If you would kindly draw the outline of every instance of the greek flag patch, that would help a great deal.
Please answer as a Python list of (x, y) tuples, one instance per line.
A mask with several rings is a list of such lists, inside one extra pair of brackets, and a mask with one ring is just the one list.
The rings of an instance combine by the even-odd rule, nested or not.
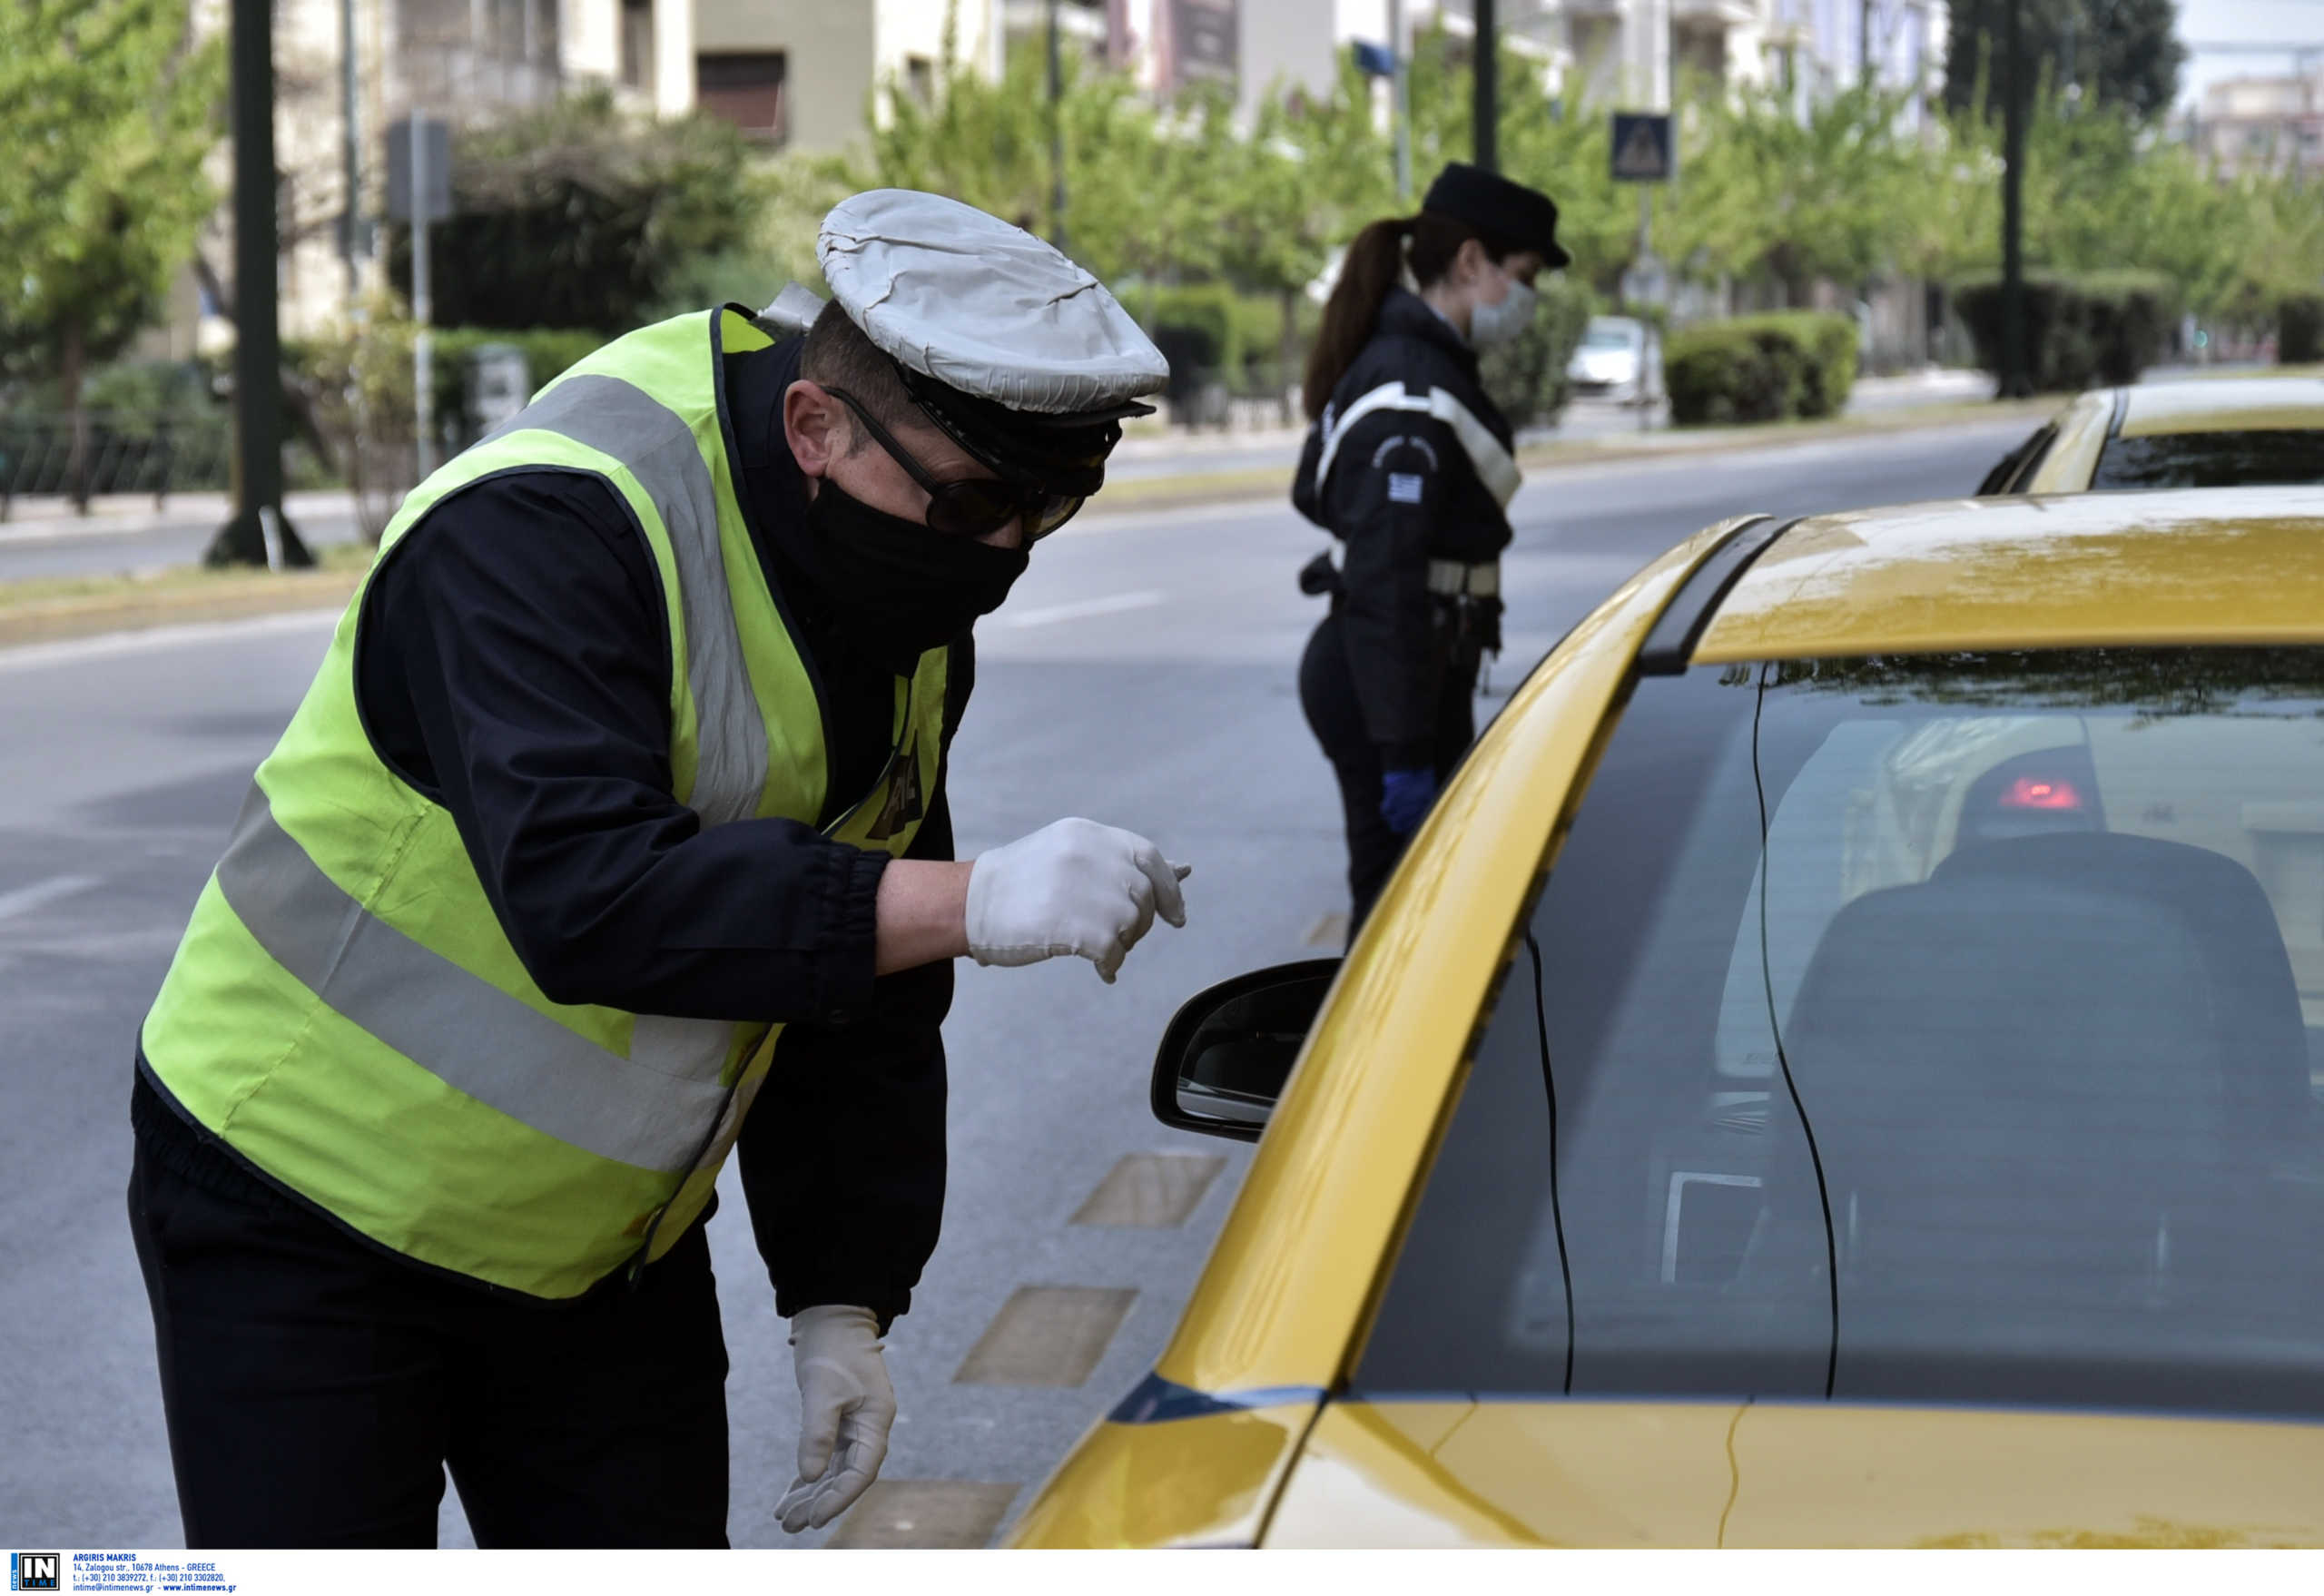
[(1423, 500), (1423, 478), (1416, 473), (1391, 473), (1388, 478), (1387, 497), (1390, 502), (1419, 505)]

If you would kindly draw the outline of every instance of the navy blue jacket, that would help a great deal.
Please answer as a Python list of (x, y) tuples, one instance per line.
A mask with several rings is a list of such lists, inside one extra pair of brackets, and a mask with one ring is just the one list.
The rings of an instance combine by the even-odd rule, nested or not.
[[(1496, 559), (1511, 539), (1509, 521), (1472, 457), (1474, 446), (1512, 449), (1512, 429), (1479, 382), (1477, 356), (1453, 328), (1415, 294), (1396, 287), (1384, 299), (1373, 335), (1336, 386), (1325, 413), (1309, 431), (1293, 488), (1294, 506), (1344, 545), (1337, 613), (1364, 726), (1390, 769), (1432, 764), (1435, 756), (1435, 718), (1448, 658), (1425, 583), (1432, 558), (1479, 563)], [(1397, 388), (1414, 404), (1440, 393), (1474, 420), (1487, 443), (1463, 439), (1459, 426), (1424, 409), (1385, 406), (1353, 415), (1369, 396)]]

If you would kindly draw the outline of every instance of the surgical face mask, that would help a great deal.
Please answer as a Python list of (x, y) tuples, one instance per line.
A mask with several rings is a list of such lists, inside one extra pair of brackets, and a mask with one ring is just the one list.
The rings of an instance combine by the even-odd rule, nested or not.
[(1026, 550), (989, 545), (964, 535), (937, 532), (919, 522), (881, 511), (853, 498), (826, 478), (808, 507), (809, 527), (816, 549), (825, 596), (848, 639), (896, 675), (910, 675), (921, 654), (952, 642), (1002, 603), (1029, 562)]
[(1484, 349), (1508, 342), (1521, 334), (1531, 320), (1539, 300), (1535, 289), (1513, 277), (1505, 277), (1508, 291), (1498, 303), (1487, 303), (1478, 300), (1471, 308), (1470, 341), (1474, 348)]

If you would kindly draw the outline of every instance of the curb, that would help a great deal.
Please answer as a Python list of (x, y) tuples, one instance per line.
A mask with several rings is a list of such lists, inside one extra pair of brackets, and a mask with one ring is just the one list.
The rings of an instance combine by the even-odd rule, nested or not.
[(184, 590), (50, 601), (0, 608), (0, 649), (184, 625), (231, 621), (290, 612), (342, 608), (359, 583), (360, 573), (335, 572), (220, 581), (222, 591)]
[[(1940, 413), (1902, 409), (1857, 419), (1698, 431), (1665, 429), (1634, 435), (1639, 438), (1669, 441), (1552, 440), (1519, 449), (1517, 459), (1529, 471), (1630, 463), (1649, 464), (1664, 459), (1871, 438), (1900, 432), (1945, 430), (2045, 419), (2064, 401), (2054, 395), (2018, 401), (1963, 401), (1985, 407), (1967, 413), (1948, 403)], [(1282, 467), (1256, 467), (1233, 471), (1166, 478), (1140, 478), (1131, 488), (1155, 481), (1170, 485), (1145, 494), (1097, 501), (1087, 513), (1094, 520), (1173, 509), (1266, 501), (1287, 497), (1291, 471)]]
[[(362, 579), (359, 571), (220, 577), (215, 585), (139, 594), (135, 591), (0, 606), (0, 649), (182, 625), (229, 621), (344, 606)], [(2046, 416), (2059, 401), (2046, 397), (1964, 413), (1886, 412), (1862, 419), (1688, 433), (1655, 432), (1638, 435), (1659, 442), (1553, 441), (1520, 451), (1520, 462), (1531, 469), (1548, 470), (1771, 448), (1908, 431), (1948, 429)], [(1169, 479), (1170, 488), (1091, 508), (1092, 522), (1185, 508), (1275, 502), (1288, 494), (1288, 471), (1270, 467)]]

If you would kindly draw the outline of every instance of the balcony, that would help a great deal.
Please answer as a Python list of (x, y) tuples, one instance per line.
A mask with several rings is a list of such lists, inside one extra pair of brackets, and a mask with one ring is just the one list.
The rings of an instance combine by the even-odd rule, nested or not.
[(1752, 0), (1672, 0), (1672, 15), (1674, 25), (1681, 26), (1730, 28), (1748, 25), (1761, 19), (1760, 7)]

